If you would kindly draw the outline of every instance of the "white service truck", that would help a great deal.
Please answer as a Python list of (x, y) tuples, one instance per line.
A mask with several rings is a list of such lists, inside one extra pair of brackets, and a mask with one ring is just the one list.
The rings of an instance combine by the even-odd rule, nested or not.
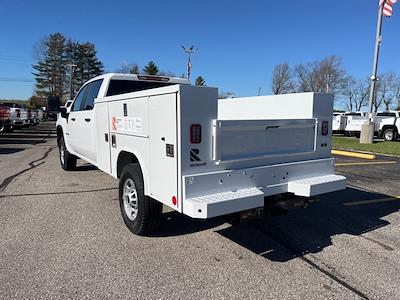
[[(375, 137), (382, 138), (387, 141), (391, 141), (395, 140), (399, 137), (400, 127), (400, 111), (379, 111), (373, 114), (374, 129)], [(347, 120), (345, 131), (345, 135), (351, 136), (352, 135), (359, 137), (361, 130), (362, 125), (367, 122), (368, 118), (366, 113), (356, 112), (349, 113), (345, 113)]]
[(381, 111), (377, 112), (373, 120), (376, 124), (376, 133), (379, 138), (382, 138), (387, 141), (393, 141), (399, 139), (400, 125), (400, 111)]
[(333, 95), (311, 93), (218, 100), (217, 88), (193, 86), (183, 79), (149, 76), (114, 74), (105, 74), (89, 81), (81, 89), (69, 110), (63, 107), (57, 121), (57, 132), (61, 166), (66, 170), (75, 169), (77, 157), (83, 159), (119, 180), (119, 202), (124, 222), (134, 234), (145, 235), (156, 229), (160, 221), (163, 204), (190, 217), (203, 219), (230, 214), (259, 215), (274, 195), (285, 195), (286, 203), (301, 203), (305, 205), (310, 197), (343, 189), (347, 186), (345, 177), (334, 174), (334, 159), (331, 154)]
[(332, 125), (332, 129), (333, 133), (342, 134), (346, 131), (345, 130), (347, 122), (347, 116), (343, 113), (338, 112), (334, 112), (333, 115)]

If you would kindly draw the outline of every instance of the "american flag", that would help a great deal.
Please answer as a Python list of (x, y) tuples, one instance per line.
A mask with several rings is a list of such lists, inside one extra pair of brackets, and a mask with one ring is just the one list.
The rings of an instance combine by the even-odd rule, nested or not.
[(392, 16), (393, 10), (393, 4), (397, 2), (397, 0), (380, 0), (379, 5), (380, 9), (382, 6), (382, 12), (384, 16), (388, 17)]

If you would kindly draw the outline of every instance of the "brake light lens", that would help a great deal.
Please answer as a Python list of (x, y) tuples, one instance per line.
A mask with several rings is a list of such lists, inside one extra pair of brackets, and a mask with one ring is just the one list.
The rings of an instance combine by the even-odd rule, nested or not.
[(169, 80), (169, 78), (167, 77), (156, 76), (148, 75), (138, 75), (138, 79), (141, 80), (157, 81), (168, 82)]
[(190, 142), (193, 144), (197, 144), (201, 143), (201, 125), (199, 124), (192, 124), (190, 128)]
[(328, 135), (329, 130), (328, 130), (329, 125), (328, 121), (323, 121), (321, 127), (321, 134), (324, 136)]

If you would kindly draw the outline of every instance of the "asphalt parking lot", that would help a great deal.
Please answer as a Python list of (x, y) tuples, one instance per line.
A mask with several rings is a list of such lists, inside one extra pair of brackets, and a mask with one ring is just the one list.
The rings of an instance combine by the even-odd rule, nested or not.
[(243, 298), (266, 299), (400, 299), (400, 158), (379, 156), (374, 161), (337, 157), (337, 172), (348, 177), (348, 190), (322, 196), (319, 201), (304, 209), (291, 211), (286, 215), (232, 226), (219, 219), (196, 221), (172, 212), (165, 212), (160, 232), (151, 237), (139, 237), (131, 234), (125, 226), (120, 215), (117, 193), (117, 180), (82, 162), (75, 172), (64, 172), (59, 165), (54, 124), (45, 124), (35, 128), (0, 135), (0, 298), (63, 298)]

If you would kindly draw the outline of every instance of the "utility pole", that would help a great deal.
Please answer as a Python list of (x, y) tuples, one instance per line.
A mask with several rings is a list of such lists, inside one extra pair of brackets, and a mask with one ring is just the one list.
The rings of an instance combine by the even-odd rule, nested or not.
[(194, 48), (193, 44), (192, 46), (188, 48), (184, 46), (182, 46), (182, 49), (188, 54), (187, 69), (187, 79), (190, 80), (191, 64), (191, 54), (195, 53), (198, 49), (199, 48)]
[(78, 66), (75, 64), (70, 64), (67, 66), (69, 66), (71, 70), (70, 71), (70, 100), (73, 100), (74, 96), (74, 83), (73, 85), (75, 69)]
[(262, 95), (261, 94), (262, 87), (260, 85), (258, 91), (258, 96)]
[(377, 75), (379, 56), (380, 46), (382, 41), (382, 37), (381, 33), (382, 31), (383, 9), (384, 5), (381, 5), (379, 9), (376, 34), (373, 67), (372, 71), (371, 80), (369, 100), (368, 111), (368, 118), (366, 123), (362, 125), (360, 139), (360, 143), (371, 144), (373, 143), (374, 131), (375, 128), (372, 119), (372, 108), (373, 102), (375, 98), (376, 89)]
[(330, 89), (330, 83), (332, 79), (333, 76), (330, 74), (326, 74), (328, 75), (324, 75), (326, 83), (326, 93), (329, 93)]

